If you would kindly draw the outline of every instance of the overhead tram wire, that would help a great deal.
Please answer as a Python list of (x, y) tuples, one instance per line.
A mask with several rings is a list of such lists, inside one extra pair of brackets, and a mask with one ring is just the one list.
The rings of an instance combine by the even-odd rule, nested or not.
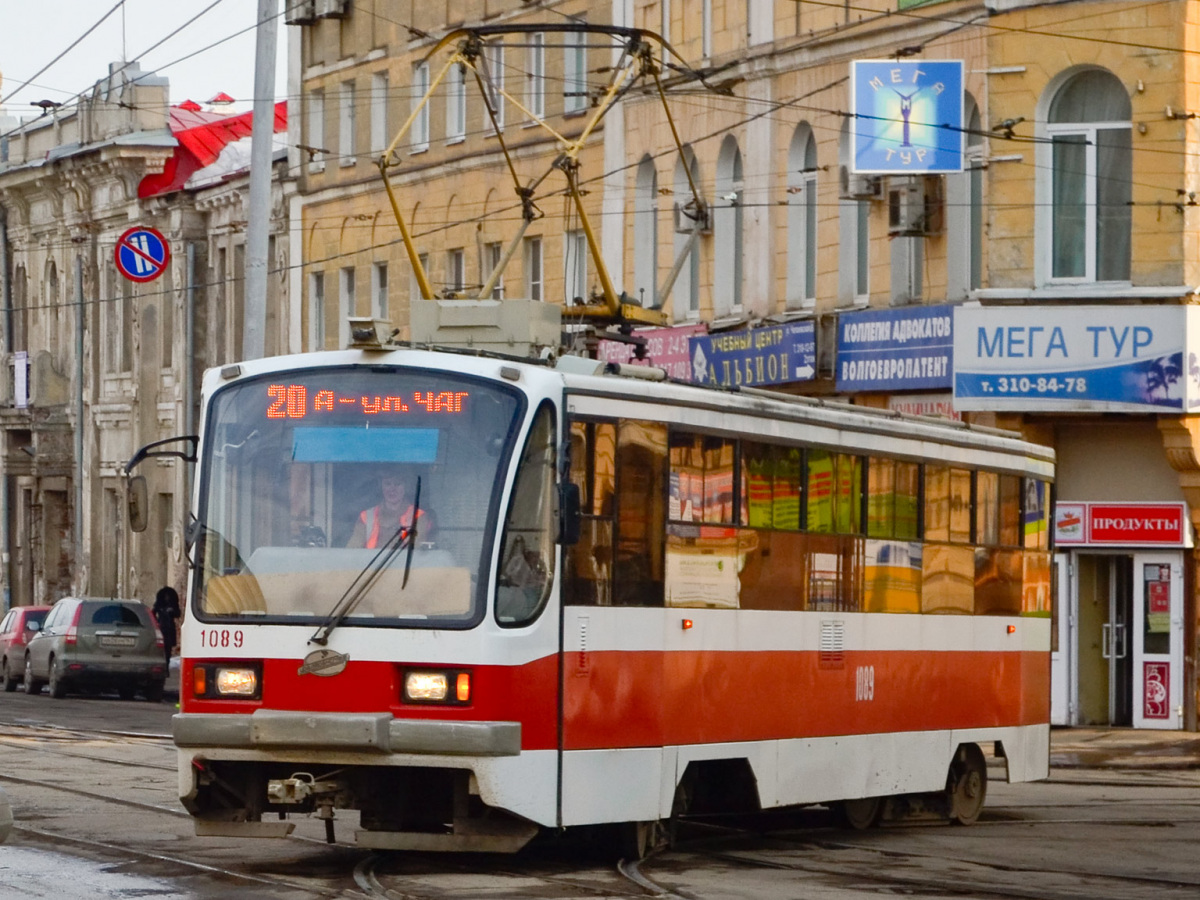
[(31, 84), (37, 78), (58, 62), (91, 34), (112, 15), (125, 4), (125, 0), (118, 0), (118, 2), (106, 12), (81, 35), (44, 66), (28, 79), (8, 94), (0, 98), (0, 106)]
[[(208, 6), (164, 37), (112, 72), (108, 77), (112, 77), (124, 71), (143, 57), (170, 40), (225, 0), (214, 0)], [(131, 83), (137, 83), (140, 79), (164, 70), (212, 49), (257, 28), (257, 22), (230, 34), (206, 46), (170, 61), (150, 72), (145, 73), (138, 78), (130, 79)], [(88, 88), (71, 96), (61, 105), (66, 105), (80, 100), (92, 88)], [(9, 131), (0, 133), (0, 138), (8, 137), (22, 129), (27, 123), (21, 123)], [(284, 14), (279, 13), (278, 18)]]

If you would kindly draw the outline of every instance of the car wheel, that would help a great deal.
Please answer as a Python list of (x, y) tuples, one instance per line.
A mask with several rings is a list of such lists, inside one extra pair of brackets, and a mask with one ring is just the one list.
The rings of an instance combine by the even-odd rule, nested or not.
[(134, 700), (136, 693), (136, 686), (132, 685), (123, 685), (118, 688), (119, 697), (123, 700)]
[(65, 697), (67, 692), (66, 685), (57, 670), (56, 661), (51, 657), (49, 665), (49, 692), (51, 697), (58, 699)]
[(14, 692), (18, 686), (17, 681), (10, 673), (9, 668), (8, 659), (4, 658), (0, 663), (0, 684), (5, 692)]
[(143, 692), (148, 702), (157, 703), (162, 701), (164, 693), (164, 684), (161, 682), (151, 682)]
[(31, 660), (27, 656), (25, 662), (23, 688), (24, 692), (29, 695), (34, 695), (40, 693), (41, 687), (34, 678)]

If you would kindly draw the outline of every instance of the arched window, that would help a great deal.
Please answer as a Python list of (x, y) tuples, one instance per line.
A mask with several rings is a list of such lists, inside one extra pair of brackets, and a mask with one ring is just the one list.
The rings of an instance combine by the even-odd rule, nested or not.
[(787, 177), (788, 216), (787, 225), (787, 306), (792, 307), (811, 307), (815, 304), (816, 289), (817, 227), (817, 149), (811, 126), (802, 122), (795, 130), (789, 149)]
[(947, 242), (947, 295), (950, 300), (966, 299), (970, 291), (982, 287), (983, 184), (984, 150), (981, 116), (977, 105), (970, 93), (964, 96), (964, 119), (967, 123), (966, 150), (963, 172), (946, 175), (945, 218), (945, 230)]
[(714, 251), (714, 293), (713, 298), (714, 316), (718, 317), (741, 311), (743, 276), (742, 270), (743, 228), (743, 174), (741, 153), (734, 135), (727, 135), (722, 143), (717, 163), (716, 182), (716, 197), (713, 205)]
[[(695, 223), (685, 215), (692, 195), (688, 179), (689, 169), (693, 183), (700, 185), (700, 173), (698, 163), (690, 147), (685, 145), (683, 154), (676, 159), (672, 188), (675, 207), (674, 211), (675, 229), (673, 248), (674, 265), (678, 266), (678, 275), (668, 294), (674, 298), (673, 309), (676, 320), (699, 317), (700, 251), (699, 231), (694, 232), (692, 227)], [(660, 299), (665, 302), (667, 295)]]
[(643, 157), (637, 169), (634, 200), (634, 298), (647, 308), (659, 306), (657, 296), (657, 175), (654, 162), (648, 155)]
[(1126, 90), (1116, 77), (1105, 70), (1089, 69), (1070, 76), (1051, 94), (1045, 129), (1050, 141), (1050, 279), (1068, 281), (1128, 281), (1130, 277), (1131, 189), (1132, 163), (1131, 104)]

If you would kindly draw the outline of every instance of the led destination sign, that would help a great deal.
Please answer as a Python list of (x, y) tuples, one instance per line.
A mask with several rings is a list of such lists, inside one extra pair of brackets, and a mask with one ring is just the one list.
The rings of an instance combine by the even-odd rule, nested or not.
[(351, 412), (357, 411), (364, 415), (371, 416), (417, 412), (450, 414), (463, 412), (465, 402), (469, 395), (468, 391), (414, 391), (388, 395), (373, 395), (340, 393), (330, 389), (314, 389), (298, 384), (272, 384), (267, 387), (269, 402), (265, 414), (268, 419), (303, 419), (334, 411)]

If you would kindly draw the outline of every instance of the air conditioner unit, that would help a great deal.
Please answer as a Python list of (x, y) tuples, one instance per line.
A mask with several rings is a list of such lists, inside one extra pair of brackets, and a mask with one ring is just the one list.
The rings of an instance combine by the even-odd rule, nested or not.
[(348, 15), (349, 0), (315, 0), (315, 9), (317, 18), (344, 18)]
[(861, 200), (878, 198), (881, 194), (881, 179), (877, 176), (864, 175), (852, 172), (848, 166), (842, 164), (839, 168), (839, 196), (843, 199)]
[(942, 213), (942, 177), (935, 175), (922, 176), (909, 176), (891, 183), (888, 190), (889, 234), (895, 236), (928, 236), (938, 234), (943, 230)]
[(285, 10), (285, 22), (290, 25), (302, 25), (311, 24), (316, 21), (315, 0), (287, 0)]
[(673, 221), (674, 231), (679, 234), (690, 234), (694, 231), (704, 234), (710, 234), (712, 230), (711, 219), (708, 208), (697, 209), (694, 204), (682, 204), (676, 201), (673, 205)]

